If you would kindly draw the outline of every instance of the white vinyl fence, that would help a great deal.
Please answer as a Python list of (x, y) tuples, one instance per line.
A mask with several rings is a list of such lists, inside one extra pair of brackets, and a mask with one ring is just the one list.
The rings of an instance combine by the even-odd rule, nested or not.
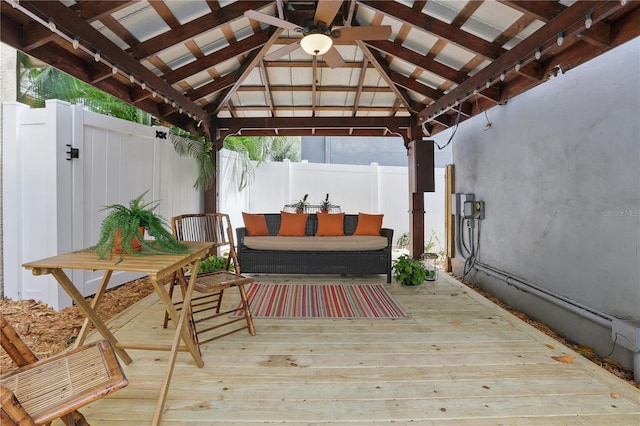
[[(46, 108), (32, 109), (18, 103), (5, 103), (2, 141), (3, 163), (4, 295), (14, 299), (33, 299), (45, 302), (57, 310), (71, 305), (71, 300), (51, 275), (35, 276), (21, 267), (23, 263), (94, 245), (97, 241), (101, 221), (104, 217), (103, 206), (115, 203), (126, 203), (148, 189), (145, 201), (162, 200), (158, 211), (166, 218), (187, 211), (201, 211), (202, 195), (191, 188), (197, 175), (196, 164), (191, 158), (177, 156), (167, 137), (167, 128), (146, 126), (93, 113), (60, 101), (47, 101)], [(83, 295), (94, 294), (102, 277), (102, 272), (66, 271)], [(113, 273), (109, 287), (117, 286), (139, 276), (131, 273)], [(78, 149), (78, 158), (69, 159), (71, 148)]]
[[(339, 205), (342, 211), (350, 214), (365, 213), (384, 213), (383, 226), (394, 229), (394, 244), (403, 233), (409, 232), (409, 210), (408, 169), (404, 167), (380, 166), (375, 163), (368, 165), (350, 165), (297, 162), (267, 162), (255, 167), (251, 185), (243, 191), (238, 192), (238, 162), (236, 153), (223, 149), (220, 154), (219, 210), (230, 214), (231, 220), (234, 225), (242, 224), (242, 212), (263, 213), (281, 211), (286, 204), (290, 204), (308, 194), (309, 204), (319, 204), (328, 193), (332, 204)], [(431, 193), (425, 193), (425, 245), (431, 239), (436, 245), (432, 251), (438, 251), (444, 247), (444, 169), (435, 169), (436, 191)]]
[[(23, 263), (95, 245), (104, 213), (101, 209), (107, 204), (126, 203), (148, 189), (145, 201), (161, 200), (159, 211), (166, 219), (178, 214), (203, 211), (203, 195), (192, 188), (199, 170), (194, 160), (176, 154), (167, 136), (169, 129), (141, 125), (93, 113), (61, 101), (48, 101), (45, 108), (33, 109), (18, 103), (5, 103), (2, 131), (3, 166), (3, 198), (4, 296), (14, 299), (36, 299), (58, 309), (70, 306), (71, 301), (52, 276), (35, 276), (21, 267)], [(380, 166), (374, 163), (368, 166), (281, 162), (266, 162), (255, 168), (250, 186), (238, 192), (239, 163), (235, 152), (222, 149), (218, 156), (218, 210), (230, 214), (233, 226), (242, 226), (242, 212), (278, 212), (285, 206), (309, 193), (309, 203), (317, 204), (329, 193), (331, 201), (347, 213), (384, 213), (383, 226), (394, 229), (394, 241), (409, 229), (409, 201), (407, 168)], [(436, 169), (436, 193), (425, 193), (425, 241), (429, 241), (433, 231), (442, 241), (444, 218), (444, 169)], [(83, 295), (93, 295), (102, 277), (102, 272), (66, 271)], [(125, 272), (113, 274), (109, 287), (117, 286), (139, 276)], [(78, 158), (69, 159), (71, 148), (78, 149)]]

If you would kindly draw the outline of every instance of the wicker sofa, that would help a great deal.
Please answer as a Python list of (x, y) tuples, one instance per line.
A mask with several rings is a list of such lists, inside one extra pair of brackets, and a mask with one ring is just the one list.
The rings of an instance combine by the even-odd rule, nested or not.
[(391, 261), (393, 230), (388, 228), (381, 228), (381, 237), (372, 237), (368, 240), (377, 239), (376, 247), (364, 247), (374, 241), (367, 241), (367, 237), (353, 236), (358, 220), (358, 214), (345, 214), (344, 219), (344, 228), (345, 236), (331, 237), (315, 237), (317, 226), (317, 216), (311, 213), (307, 219), (304, 237), (277, 237), (280, 226), (280, 213), (264, 214), (270, 236), (266, 237), (248, 237), (246, 227), (236, 228), (237, 240), (237, 257), (243, 273), (300, 274), (386, 274), (388, 284), (392, 280)]

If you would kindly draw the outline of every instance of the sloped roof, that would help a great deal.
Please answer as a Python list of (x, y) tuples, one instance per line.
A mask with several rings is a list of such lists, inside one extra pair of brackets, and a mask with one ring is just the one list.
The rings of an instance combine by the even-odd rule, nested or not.
[(406, 135), (410, 128), (414, 138), (433, 135), (545, 82), (551, 75), (568, 70), (640, 34), (640, 1), (562, 1), (320, 0), (323, 7), (332, 2), (336, 12), (332, 24), (334, 29), (374, 25), (391, 26), (391, 34), (387, 40), (333, 41), (345, 64), (331, 69), (322, 56), (314, 57), (297, 48), (277, 58), (264, 57), (301, 39), (300, 32), (271, 25), (247, 17), (244, 12), (251, 10), (302, 26), (314, 15), (319, 2), (308, 0), (244, 1), (213, 0), (143, 1), (6, 0), (2, 2), (2, 41), (144, 110), (165, 121), (196, 132), (205, 130), (218, 140), (227, 134), (260, 135)]

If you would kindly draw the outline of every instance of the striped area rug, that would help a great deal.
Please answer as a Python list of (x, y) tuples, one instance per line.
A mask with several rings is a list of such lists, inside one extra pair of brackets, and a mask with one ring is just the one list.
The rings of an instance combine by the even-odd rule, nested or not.
[[(253, 318), (341, 318), (345, 319), (366, 318), (406, 318), (407, 314), (382, 284), (347, 284), (343, 285), (323, 284), (271, 284), (253, 283), (246, 292)], [(231, 315), (243, 316), (243, 312), (237, 312)]]

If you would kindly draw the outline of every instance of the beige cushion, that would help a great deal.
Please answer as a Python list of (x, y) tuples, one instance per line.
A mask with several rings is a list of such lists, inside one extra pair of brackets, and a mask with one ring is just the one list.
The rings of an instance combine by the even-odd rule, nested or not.
[(244, 237), (244, 245), (251, 249), (262, 250), (293, 251), (360, 251), (385, 249), (388, 245), (388, 241), (386, 237), (378, 236), (351, 236), (301, 237), (266, 236)]

